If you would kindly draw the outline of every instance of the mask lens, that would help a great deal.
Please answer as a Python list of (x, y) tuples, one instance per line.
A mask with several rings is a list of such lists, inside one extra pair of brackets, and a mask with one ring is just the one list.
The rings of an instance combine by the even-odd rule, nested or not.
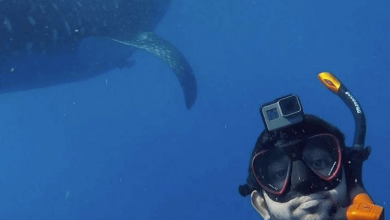
[(289, 156), (277, 149), (259, 152), (254, 158), (252, 162), (252, 169), (254, 173), (258, 183), (265, 189), (270, 192), (276, 194), (282, 194), (286, 186), (290, 174), (291, 160)]
[(341, 149), (338, 140), (333, 136), (329, 134), (320, 134), (307, 139), (302, 153), (302, 158), (309, 168), (314, 172), (321, 178), (325, 180), (330, 180), (337, 174), (340, 167), (341, 159)]

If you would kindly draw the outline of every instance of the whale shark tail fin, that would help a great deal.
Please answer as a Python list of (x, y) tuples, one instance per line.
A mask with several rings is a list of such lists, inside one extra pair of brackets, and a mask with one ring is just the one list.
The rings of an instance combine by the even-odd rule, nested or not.
[(186, 59), (178, 49), (174, 47), (171, 43), (161, 37), (158, 36), (152, 32), (142, 32), (137, 35), (130, 40), (126, 40), (112, 39), (115, 41), (123, 44), (132, 46), (138, 48), (143, 49), (151, 53), (165, 61), (171, 67), (179, 81), (183, 90), (187, 109), (191, 108), (195, 102), (197, 97), (197, 86), (196, 79), (194, 75), (191, 67)]

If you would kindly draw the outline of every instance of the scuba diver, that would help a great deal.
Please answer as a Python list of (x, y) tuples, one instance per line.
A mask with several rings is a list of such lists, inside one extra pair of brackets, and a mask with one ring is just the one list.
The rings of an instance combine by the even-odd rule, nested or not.
[(359, 103), (343, 84), (328, 72), (322, 72), (317, 76), (323, 85), (339, 96), (353, 113), (355, 121), (355, 131), (354, 142), (351, 147), (346, 147), (343, 133), (337, 128), (316, 116), (303, 113), (302, 107), (298, 96), (290, 95), (279, 98), (260, 107), (260, 111), (265, 128), (258, 138), (251, 156), (246, 184), (239, 186), (239, 193), (244, 197), (250, 195), (251, 203), (257, 212), (266, 220), (294, 220), (298, 219), (317, 220), (333, 220), (337, 219), (350, 220), (373, 220), (384, 219), (384, 208), (374, 204), (364, 188), (362, 180), (362, 164), (368, 158), (371, 148), (364, 146), (365, 142), (366, 127), (365, 116)]

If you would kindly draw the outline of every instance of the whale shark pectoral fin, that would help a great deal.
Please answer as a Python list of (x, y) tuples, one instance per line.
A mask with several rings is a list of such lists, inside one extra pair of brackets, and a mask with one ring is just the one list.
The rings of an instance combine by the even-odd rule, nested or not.
[(185, 101), (187, 109), (190, 109), (193, 105), (197, 97), (197, 86), (196, 79), (194, 75), (191, 67), (186, 59), (178, 49), (174, 47), (171, 43), (164, 39), (158, 36), (151, 32), (143, 32), (134, 37), (130, 40), (122, 40), (111, 38), (115, 41), (127, 45), (133, 46), (137, 48), (143, 49), (153, 54), (158, 57), (167, 62), (174, 72), (180, 83), (184, 93)]

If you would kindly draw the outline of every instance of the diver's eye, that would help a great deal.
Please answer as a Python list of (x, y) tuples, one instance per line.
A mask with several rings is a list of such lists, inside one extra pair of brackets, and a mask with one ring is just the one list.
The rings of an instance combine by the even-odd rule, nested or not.
[(283, 156), (277, 158), (273, 161), (268, 164), (267, 174), (268, 177), (271, 182), (274, 181), (273, 185), (278, 185), (275, 183), (279, 183), (280, 181), (284, 181), (284, 180), (288, 174), (289, 167), (290, 161), (289, 157), (287, 155), (283, 155)]
[(287, 172), (287, 170), (282, 170), (278, 172), (277, 171), (276, 176), (280, 178), (284, 178), (286, 176)]
[(321, 169), (327, 169), (331, 164), (331, 159), (327, 158), (320, 158), (318, 159), (314, 159), (311, 163), (311, 167), (312, 167), (318, 170)]
[(272, 175), (274, 179), (283, 179), (285, 178), (287, 174), (287, 170), (285, 169), (281, 170), (280, 170), (274, 173), (272, 174), (274, 175)]
[(323, 160), (317, 160), (313, 162), (313, 165), (316, 167), (321, 167), (323, 164)]

